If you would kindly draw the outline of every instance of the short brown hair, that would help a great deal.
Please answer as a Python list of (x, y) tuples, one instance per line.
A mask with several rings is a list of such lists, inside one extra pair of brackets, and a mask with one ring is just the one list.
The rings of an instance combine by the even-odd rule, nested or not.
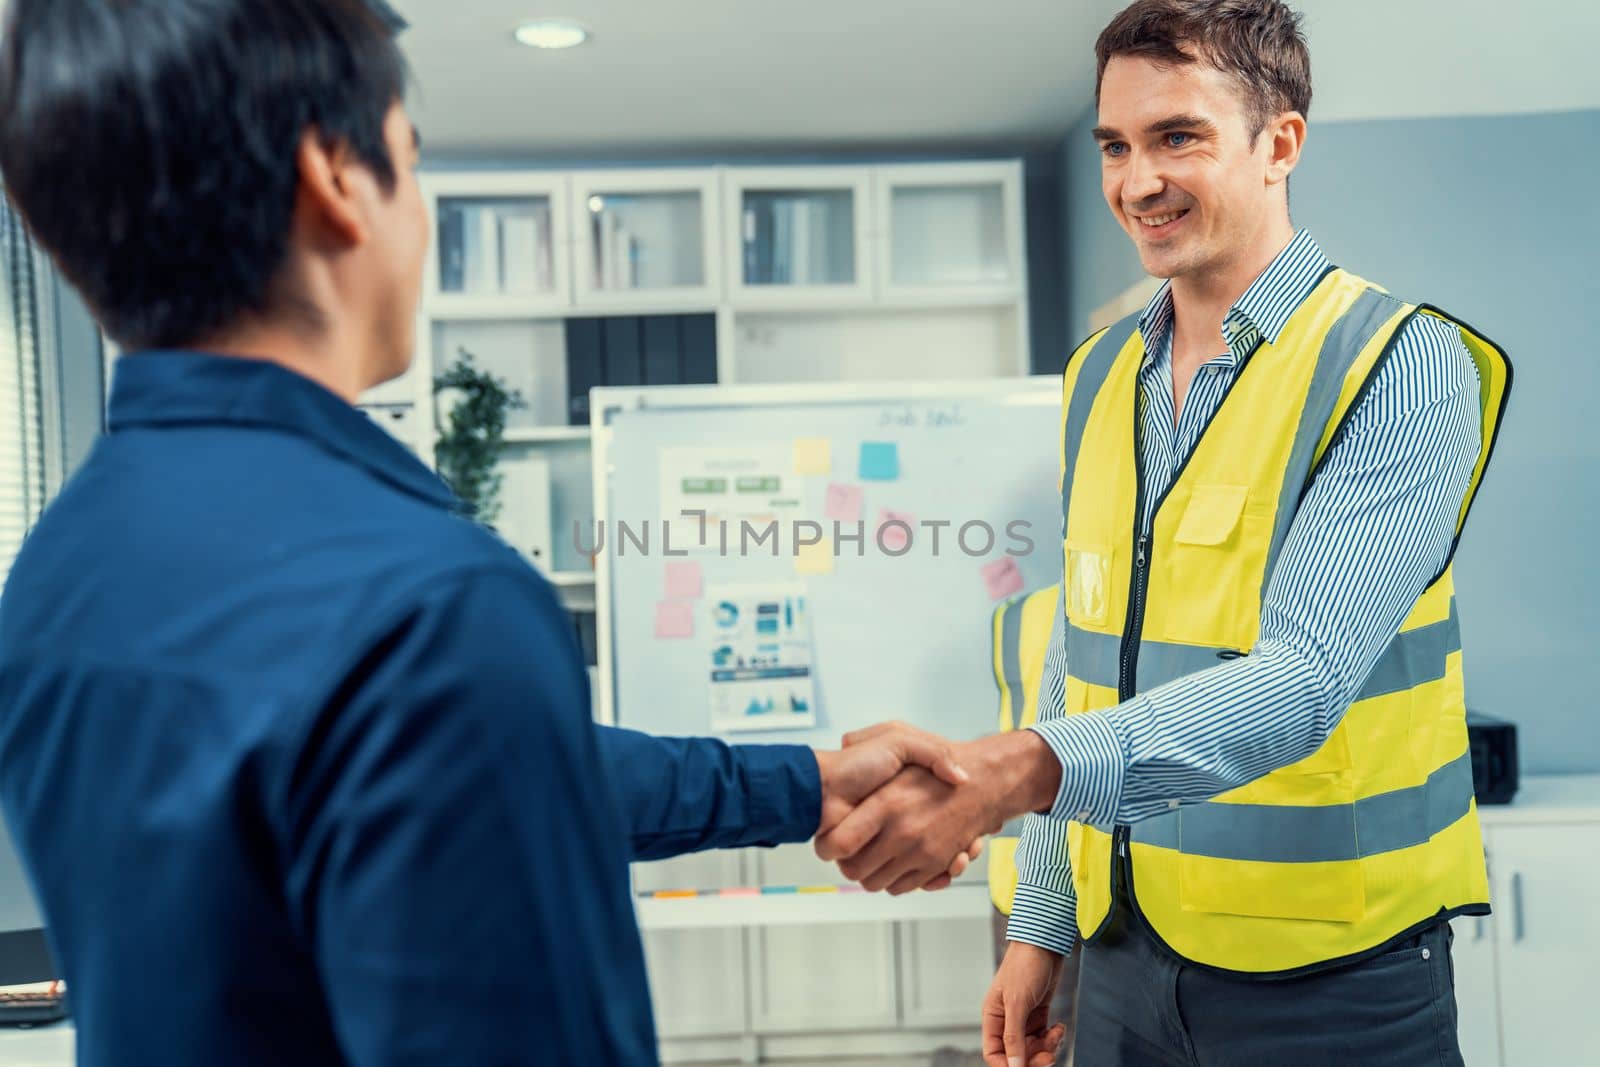
[(1289, 110), (1308, 117), (1312, 94), (1309, 51), (1300, 27), (1301, 16), (1279, 0), (1137, 0), (1113, 18), (1097, 40), (1096, 104), (1107, 63), (1115, 55), (1140, 56), (1162, 65), (1183, 65), (1201, 60), (1239, 81), (1244, 97), (1252, 144), (1272, 117)]

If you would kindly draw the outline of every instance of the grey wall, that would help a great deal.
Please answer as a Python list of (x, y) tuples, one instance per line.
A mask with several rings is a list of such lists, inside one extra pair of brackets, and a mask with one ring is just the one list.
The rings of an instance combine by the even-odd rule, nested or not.
[[(1600, 560), (1593, 548), (1600, 519), (1600, 439), (1592, 433), (1594, 398), (1600, 395), (1600, 356), (1590, 320), (1600, 302), (1594, 259), (1600, 248), (1600, 218), (1591, 205), (1600, 167), (1600, 110), (1527, 116), (1312, 124), (1305, 156), (1291, 183), (1294, 222), (1310, 228), (1334, 261), (1411, 300), (1426, 300), (1454, 312), (1506, 348), (1516, 368), (1515, 387), (1500, 443), (1461, 546), (1458, 571), (1469, 702), (1474, 708), (1518, 721), (1524, 773), (1600, 772), (1600, 720), (1595, 713), (1600, 680), (1600, 627), (1594, 602), (1600, 595)], [(1099, 198), (1098, 166), (1087, 116), (1071, 130), (1061, 149), (1068, 333), (1079, 337), (1087, 312), (1142, 276), (1136, 257)]]

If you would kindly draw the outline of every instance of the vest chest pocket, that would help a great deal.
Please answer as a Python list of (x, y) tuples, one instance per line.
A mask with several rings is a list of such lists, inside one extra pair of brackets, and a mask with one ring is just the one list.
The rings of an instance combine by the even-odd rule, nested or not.
[(1251, 568), (1264, 565), (1251, 550), (1254, 539), (1246, 536), (1248, 485), (1202, 484), (1193, 487), (1168, 542), (1157, 545), (1158, 564), (1164, 567), (1168, 599), (1162, 637), (1179, 642), (1239, 648), (1250, 644), (1257, 612), (1244, 610), (1248, 598), (1259, 596), (1258, 581), (1252, 579)]

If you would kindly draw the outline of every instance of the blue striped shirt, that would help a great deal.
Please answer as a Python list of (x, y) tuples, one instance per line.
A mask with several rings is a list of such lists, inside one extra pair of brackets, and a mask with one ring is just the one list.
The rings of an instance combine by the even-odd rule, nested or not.
[[(1064, 716), (1064, 618), (1056, 618), (1041, 685), (1036, 729), (1064, 765), (1060, 792), (1049, 814), (1027, 816), (1017, 854), (1019, 881), (1007, 937), (1066, 954), (1076, 932), (1076, 902), (1066, 844), (1067, 819), (1108, 830), (1187, 803), (1204, 801), (1310, 755), (1329, 737), (1418, 597), (1448, 559), (1460, 507), (1478, 456), (1480, 437), (1477, 371), (1454, 326), (1429, 316), (1411, 318), (1335, 442), (1297, 512), (1267, 585), (1257, 641), (1250, 654), (1146, 691), (1115, 707), (1076, 716)], [(1153, 508), (1196, 443), (1256, 344), (1275, 343), (1288, 320), (1332, 264), (1303, 229), (1233, 305), (1222, 324), (1229, 351), (1200, 366), (1175, 419), (1171, 351), (1173, 304), (1168, 284), (1153, 297), (1139, 320), (1148, 351), (1140, 373), (1141, 461), (1148, 490), (1140, 529), (1150, 531)]]

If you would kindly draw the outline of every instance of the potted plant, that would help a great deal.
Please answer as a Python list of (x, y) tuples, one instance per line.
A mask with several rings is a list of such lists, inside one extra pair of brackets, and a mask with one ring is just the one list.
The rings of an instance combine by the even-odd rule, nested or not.
[(434, 390), (437, 424), (442, 428), (435, 445), (436, 468), (440, 475), (467, 506), (470, 516), (491, 528), (499, 513), (502, 478), (497, 469), (508, 411), (527, 407), (525, 399), (498, 377), (478, 367), (471, 352), (459, 346), (457, 361), (443, 374), (435, 377)]

